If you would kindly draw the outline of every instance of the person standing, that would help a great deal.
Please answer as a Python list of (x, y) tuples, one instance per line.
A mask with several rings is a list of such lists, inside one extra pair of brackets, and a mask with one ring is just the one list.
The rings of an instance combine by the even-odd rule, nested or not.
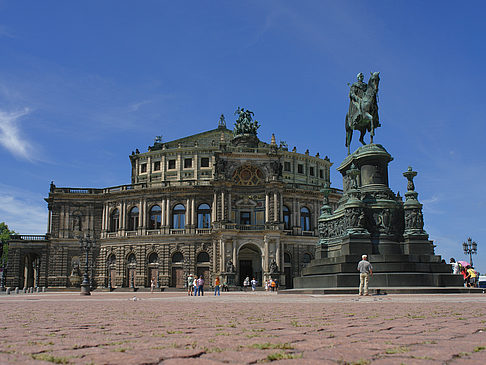
[(244, 279), (243, 285), (245, 293), (246, 292), (250, 284), (250, 280), (248, 276)]
[(198, 289), (198, 296), (204, 296), (204, 280), (202, 274), (197, 281)]
[(192, 274), (189, 274), (188, 278), (187, 278), (188, 296), (192, 296), (193, 295), (194, 287), (194, 278)]
[(215, 290), (214, 294), (216, 297), (216, 295), (220, 296), (220, 279), (218, 275), (215, 279), (214, 286)]
[(251, 283), (252, 291), (254, 292), (256, 288), (257, 282), (258, 281), (254, 278), (252, 278)]
[(452, 269), (452, 273), (457, 275), (461, 273), (460, 266), (461, 265), (457, 262), (456, 262), (454, 258), (450, 258), (450, 264)]
[(151, 283), (151, 293), (153, 293), (156, 286), (155, 278), (153, 277), (152, 276)]
[(362, 296), (363, 294), (367, 296), (369, 295), (368, 291), (368, 287), (369, 277), (373, 275), (372, 268), (372, 266), (368, 260), (368, 259), (367, 255), (362, 255), (362, 259), (358, 264), (357, 269), (360, 273), (360, 278), (359, 295)]

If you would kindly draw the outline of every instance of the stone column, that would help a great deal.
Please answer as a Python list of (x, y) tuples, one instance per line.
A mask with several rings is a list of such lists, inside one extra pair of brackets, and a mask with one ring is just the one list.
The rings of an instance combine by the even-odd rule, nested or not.
[(124, 237), (124, 235), (126, 227), (126, 202), (124, 201), (122, 201), (120, 218), (120, 222), (121, 232)]
[(170, 199), (168, 196), (166, 199), (166, 225), (169, 229), (170, 227)]
[(281, 192), (280, 197), (280, 209), (279, 213), (280, 218), (280, 222), (283, 222), (283, 195)]
[(162, 228), (166, 226), (166, 204), (165, 199), (162, 199), (160, 204), (161, 208), (161, 226)]
[(141, 218), (142, 218), (141, 222), (141, 231), (142, 235), (144, 235), (146, 234), (147, 224), (147, 202), (145, 198), (141, 201), (141, 207), (142, 207), (141, 211), (143, 212)]
[(217, 249), (218, 241), (215, 239), (213, 239), (213, 259), (213, 275), (215, 275), (217, 271)]
[(135, 169), (135, 176), (134, 183), (138, 183), (139, 181), (139, 159), (137, 156), (136, 160)]
[(276, 223), (279, 219), (278, 208), (278, 196), (277, 192), (274, 192), (274, 220)]
[(236, 268), (237, 264), (237, 240), (235, 239), (234, 238), (232, 243), (233, 249), (233, 263), (235, 266)]
[(212, 219), (213, 224), (217, 219), (217, 195), (218, 194), (214, 193), (213, 198), (213, 203), (211, 211)]
[(165, 155), (162, 155), (161, 158), (161, 181), (165, 181), (166, 166), (166, 162)]
[(192, 197), (191, 200), (191, 223), (194, 229), (195, 228), (197, 227), (196, 209), (195, 206), (195, 197)]
[[(107, 207), (105, 202), (103, 205), (102, 215), (102, 219), (101, 230), (100, 236), (103, 238), (106, 231), (106, 213)], [(50, 220), (50, 217), (49, 218)]]
[(224, 272), (226, 271), (225, 266), (226, 245), (225, 241), (222, 237), (219, 241), (220, 245), (220, 272)]
[(187, 219), (185, 226), (186, 229), (189, 229), (192, 224), (191, 218), (192, 216), (191, 201), (189, 197), (187, 200), (186, 198), (186, 221)]
[(264, 237), (264, 257), (262, 257), (262, 269), (264, 273), (269, 271), (268, 270), (269, 252), (269, 242), (268, 237), (266, 234)]
[(232, 210), (231, 201), (231, 194), (232, 193), (228, 192), (228, 209), (227, 207), (228, 213), (228, 221), (232, 222), (231, 221), (232, 216), (231, 213), (231, 208)]
[(225, 219), (225, 204), (224, 202), (225, 198), (225, 194), (223, 190), (221, 193), (221, 217), (222, 219), (220, 220), (224, 221)]
[(281, 249), (279, 240), (276, 239), (275, 241), (276, 251), (276, 262), (279, 269), (280, 271), (282, 268), (281, 263), (282, 265), (281, 256)]
[(270, 221), (269, 212), (270, 199), (269, 194), (270, 193), (266, 192), (265, 199), (265, 223), (268, 223)]

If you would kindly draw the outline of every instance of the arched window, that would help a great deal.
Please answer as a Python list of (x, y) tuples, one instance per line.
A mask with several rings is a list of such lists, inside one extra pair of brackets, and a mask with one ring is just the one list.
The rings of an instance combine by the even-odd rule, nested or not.
[(210, 258), (208, 253), (206, 252), (200, 252), (197, 256), (197, 263), (205, 263), (210, 261)]
[(309, 231), (311, 230), (310, 225), (310, 212), (308, 208), (304, 207), (300, 209), (300, 223), (302, 231)]
[(310, 254), (308, 253), (304, 253), (302, 257), (302, 264), (303, 262), (304, 266), (307, 266), (310, 262), (312, 258)]
[(109, 231), (112, 232), (118, 231), (119, 227), (119, 211), (118, 209), (114, 209), (111, 214), (110, 216), (110, 220)]
[(287, 206), (284, 205), (283, 208), (283, 213), (284, 229), (286, 230), (291, 230), (290, 211)]
[(209, 205), (207, 204), (200, 204), (198, 208), (197, 215), (198, 213), (198, 228), (210, 228), (211, 220), (211, 210)]
[(291, 258), (290, 254), (286, 253), (284, 253), (284, 263), (291, 263)]
[(149, 229), (160, 229), (161, 227), (161, 207), (157, 205), (153, 205), (155, 206), (152, 206), (149, 212)]
[(181, 263), (183, 260), (183, 256), (181, 252), (175, 252), (172, 256), (172, 263)]
[(138, 228), (139, 220), (139, 211), (138, 207), (134, 207), (129, 211), (128, 220), (127, 230), (132, 231), (137, 229)]
[(136, 259), (135, 254), (131, 253), (128, 257), (127, 261), (129, 265), (136, 265)]
[(180, 204), (178, 204), (173, 208), (172, 219), (172, 228), (175, 229), (184, 229), (185, 227), (185, 210), (186, 212), (184, 205)]
[(154, 252), (152, 252), (149, 256), (148, 260), (149, 264), (154, 264), (158, 263), (158, 254)]

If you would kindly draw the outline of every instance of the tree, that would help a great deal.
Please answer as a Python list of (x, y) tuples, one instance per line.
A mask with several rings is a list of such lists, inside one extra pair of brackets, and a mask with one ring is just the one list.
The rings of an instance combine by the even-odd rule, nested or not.
[(10, 235), (14, 234), (18, 234), (15, 232), (10, 230), (5, 222), (0, 222), (0, 267), (4, 268), (5, 267), (8, 260), (8, 244), (10, 237)]

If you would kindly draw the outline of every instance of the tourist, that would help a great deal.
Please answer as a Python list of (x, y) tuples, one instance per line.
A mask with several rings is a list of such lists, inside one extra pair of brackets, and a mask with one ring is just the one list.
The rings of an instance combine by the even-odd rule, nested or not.
[(460, 264), (457, 262), (456, 262), (454, 258), (450, 258), (450, 263), (453, 275), (454, 274), (460, 274)]
[(192, 296), (193, 295), (194, 287), (194, 276), (191, 274), (190, 273), (187, 279), (188, 295), (188, 296)]
[(464, 286), (467, 287), (468, 285), (468, 279), (467, 268), (462, 266), (461, 267), (461, 273), (463, 276), (464, 282)]
[(257, 282), (258, 281), (254, 278), (252, 278), (251, 283), (252, 291), (254, 292), (256, 288)]
[(222, 291), (225, 292), (229, 292), (229, 288), (227, 283), (225, 280), (222, 285)]
[(214, 286), (215, 290), (214, 294), (215, 296), (218, 295), (219, 297), (220, 293), (220, 279), (218, 275), (215, 279)]
[(250, 284), (250, 280), (248, 276), (244, 279), (243, 285), (245, 293), (246, 292), (248, 287), (249, 287)]
[(271, 291), (274, 292), (276, 290), (277, 284), (275, 280), (276, 279), (271, 279), (270, 288), (271, 286)]
[(471, 287), (476, 287), (476, 283), (477, 275), (476, 271), (470, 266), (467, 266), (466, 273), (467, 271), (467, 278), (468, 286)]
[(369, 295), (368, 291), (368, 287), (369, 277), (373, 275), (372, 269), (372, 265), (369, 263), (367, 255), (362, 255), (362, 259), (358, 264), (357, 269), (360, 273), (360, 278), (359, 295), (362, 296), (363, 294), (367, 296)]
[(202, 274), (197, 281), (198, 289), (198, 296), (204, 296), (204, 280)]
[(156, 278), (152, 277), (151, 282), (151, 293), (153, 293), (156, 285), (155, 279)]
[(268, 292), (269, 288), (269, 280), (265, 280), (265, 291)]

